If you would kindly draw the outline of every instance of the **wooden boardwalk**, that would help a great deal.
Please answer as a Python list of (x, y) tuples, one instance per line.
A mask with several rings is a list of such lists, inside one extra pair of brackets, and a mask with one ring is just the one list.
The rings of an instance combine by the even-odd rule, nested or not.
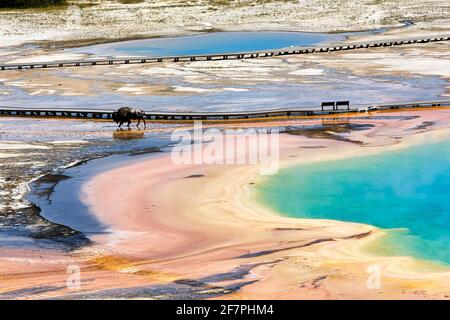
[(24, 69), (47, 68), (73, 67), (107, 65), (134, 64), (172, 62), (201, 61), (208, 61), (234, 59), (248, 59), (290, 55), (307, 54), (331, 52), (382, 47), (429, 43), (446, 41), (450, 41), (450, 35), (438, 35), (419, 38), (411, 38), (384, 40), (354, 43), (339, 43), (313, 47), (291, 47), (273, 50), (216, 54), (202, 55), (189, 55), (156, 57), (136, 57), (114, 58), (98, 58), (78, 60), (70, 60), (58, 61), (0, 64), (0, 70), (19, 70)]
[[(450, 107), (450, 100), (438, 100), (434, 101), (415, 101), (399, 103), (378, 104), (356, 105), (344, 110), (335, 109), (323, 110), (319, 107), (308, 109), (272, 109), (257, 111), (216, 112), (157, 112), (150, 111), (146, 112), (146, 119), (157, 121), (161, 120), (180, 121), (205, 120), (213, 121), (218, 120), (255, 119), (261, 118), (284, 117), (309, 116), (322, 115), (334, 115), (375, 110), (383, 110), (409, 108)], [(50, 117), (69, 118), (92, 119), (111, 119), (113, 110), (99, 109), (67, 109), (45, 108), (34, 108), (0, 107), (0, 115), (22, 117)]]

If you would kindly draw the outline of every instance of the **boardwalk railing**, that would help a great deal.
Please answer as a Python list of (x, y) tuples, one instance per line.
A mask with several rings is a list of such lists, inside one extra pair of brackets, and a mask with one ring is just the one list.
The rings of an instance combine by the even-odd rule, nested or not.
[[(446, 107), (450, 107), (450, 100), (438, 100), (434, 101), (417, 101), (398, 103), (376, 104), (356, 105), (344, 110), (340, 110), (336, 109), (332, 110), (310, 109), (272, 109), (257, 111), (216, 112), (162, 112), (150, 111), (145, 114), (147, 119), (156, 121), (161, 120), (181, 121), (204, 120), (223, 120), (250, 119), (280, 117), (306, 116), (323, 115), (332, 115), (343, 114), (351, 112), (358, 112), (376, 110), (382, 110), (406, 108)], [(38, 108), (0, 107), (0, 115), (32, 117), (50, 117), (73, 118), (98, 119), (111, 119), (113, 110), (97, 109), (67, 109), (45, 108)]]
[(43, 68), (72, 67), (106, 65), (129, 64), (155, 63), (168, 61), (173, 62), (200, 61), (208, 61), (234, 59), (247, 59), (289, 55), (320, 53), (371, 48), (394, 46), (436, 42), (449, 41), (450, 35), (436, 35), (419, 38), (411, 38), (384, 40), (353, 43), (341, 43), (312, 47), (291, 47), (273, 50), (242, 52), (213, 54), (203, 55), (188, 55), (155, 57), (133, 57), (111, 58), (99, 58), (76, 60), (68, 60), (41, 62), (13, 63), (9, 64), (0, 64), (0, 70), (13, 70)]

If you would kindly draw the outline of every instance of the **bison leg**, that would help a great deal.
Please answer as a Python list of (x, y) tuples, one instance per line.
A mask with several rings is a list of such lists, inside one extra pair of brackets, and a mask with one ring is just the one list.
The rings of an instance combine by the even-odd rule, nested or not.
[(119, 128), (123, 125), (123, 121), (120, 121)]
[(139, 117), (138, 120), (137, 127), (139, 127), (141, 119)]
[(131, 120), (128, 120), (128, 126), (129, 128), (131, 124)]

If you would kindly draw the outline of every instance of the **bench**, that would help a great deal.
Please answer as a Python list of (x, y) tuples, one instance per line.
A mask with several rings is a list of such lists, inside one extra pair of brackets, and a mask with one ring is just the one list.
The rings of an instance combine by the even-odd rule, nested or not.
[(333, 101), (329, 101), (327, 102), (322, 102), (321, 107), (322, 111), (324, 111), (324, 107), (332, 107), (334, 111), (335, 107), (335, 102)]
[(336, 111), (337, 110), (339, 110), (339, 106), (343, 106), (348, 107), (345, 109), (349, 110), (350, 109), (349, 102), (350, 101), (337, 101), (335, 104)]

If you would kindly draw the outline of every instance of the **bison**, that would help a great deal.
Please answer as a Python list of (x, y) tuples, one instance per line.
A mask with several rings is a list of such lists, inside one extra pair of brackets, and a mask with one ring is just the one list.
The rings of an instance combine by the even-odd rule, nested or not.
[(119, 129), (125, 121), (126, 122), (128, 123), (128, 128), (130, 125), (132, 120), (138, 120), (137, 126), (139, 126), (141, 121), (141, 119), (144, 123), (144, 127), (146, 127), (145, 116), (145, 112), (141, 110), (127, 107), (123, 107), (112, 113), (112, 118), (118, 125), (119, 123)]

